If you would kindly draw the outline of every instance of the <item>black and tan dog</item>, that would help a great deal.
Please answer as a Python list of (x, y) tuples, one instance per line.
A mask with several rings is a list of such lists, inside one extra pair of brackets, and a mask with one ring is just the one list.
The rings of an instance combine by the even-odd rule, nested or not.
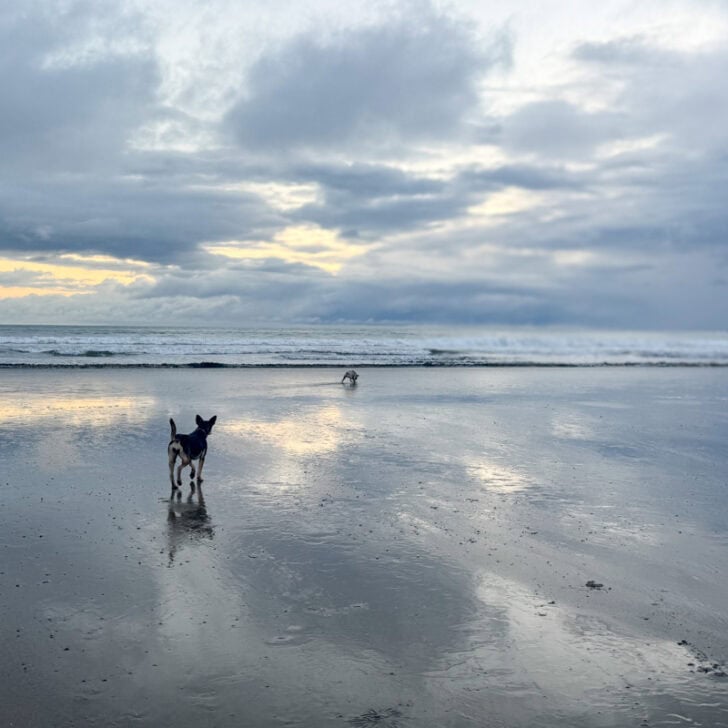
[[(173, 491), (177, 486), (181, 486), (181, 472), (183, 467), (190, 466), (191, 470), (190, 477), (192, 482), (196, 473), (194, 463), (195, 459), (199, 461), (197, 471), (197, 480), (198, 486), (202, 481), (202, 471), (207, 451), (207, 439), (216, 421), (216, 415), (206, 421), (197, 414), (196, 419), (197, 428), (190, 434), (177, 434), (176, 427), (174, 420), (170, 418), (171, 438), (168, 448), (170, 479)], [(174, 464), (179, 455), (180, 463), (177, 470), (176, 485), (174, 477)], [(191, 486), (194, 490), (194, 481)]]

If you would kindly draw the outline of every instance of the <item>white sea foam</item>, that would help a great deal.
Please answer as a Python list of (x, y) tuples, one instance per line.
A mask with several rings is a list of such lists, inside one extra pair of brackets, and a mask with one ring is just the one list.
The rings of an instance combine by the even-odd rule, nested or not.
[(226, 329), (179, 329), (145, 328), (0, 326), (0, 366), (186, 366), (204, 363), (226, 366), (456, 366), (540, 365), (545, 366), (634, 365), (701, 365), (728, 366), (728, 333), (719, 333), (577, 331), (522, 329), (507, 330), (404, 326), (317, 326), (288, 328)]

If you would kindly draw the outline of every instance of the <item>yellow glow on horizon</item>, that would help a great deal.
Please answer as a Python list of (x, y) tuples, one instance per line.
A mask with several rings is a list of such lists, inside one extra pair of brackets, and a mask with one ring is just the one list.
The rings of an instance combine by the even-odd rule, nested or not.
[[(0, 258), (0, 273), (12, 273), (20, 271), (36, 274), (40, 279), (38, 285), (0, 285), (0, 299), (16, 298), (32, 295), (44, 296), (53, 295), (69, 296), (90, 293), (96, 287), (109, 280), (125, 285), (141, 280), (153, 281), (149, 274), (131, 270), (130, 267), (147, 267), (140, 261), (124, 261), (107, 256), (84, 256), (73, 254), (60, 255), (58, 259), (73, 261), (80, 264), (70, 266), (65, 263), (51, 263), (9, 258)], [(83, 262), (108, 264), (115, 263), (119, 264), (120, 268), (84, 267)]]
[(83, 295), (88, 295), (92, 291), (72, 290), (67, 288), (53, 287), (6, 286), (0, 285), (0, 300), (7, 299), (21, 298), (32, 295), (39, 296), (45, 296), (58, 295), (62, 296)]
[(367, 250), (368, 246), (352, 244), (339, 238), (335, 232), (312, 225), (303, 225), (286, 228), (276, 235), (272, 241), (254, 241), (250, 242), (232, 241), (204, 246), (206, 251), (213, 254), (240, 260), (251, 259), (264, 259), (275, 258), (291, 263), (299, 263), (318, 268), (333, 274), (337, 273), (346, 261), (361, 254)]

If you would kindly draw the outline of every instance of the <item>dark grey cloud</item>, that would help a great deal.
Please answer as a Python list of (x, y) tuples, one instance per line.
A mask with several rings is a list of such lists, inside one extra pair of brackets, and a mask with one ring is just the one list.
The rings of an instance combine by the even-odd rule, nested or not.
[(172, 297), (194, 291), (195, 298), (208, 299), (223, 296), (237, 296), (259, 301), (262, 308), (266, 308), (270, 305), (281, 305), (283, 298), (292, 302), (316, 293), (318, 289), (325, 287), (330, 277), (319, 269), (296, 263), (289, 263), (274, 259), (240, 262), (227, 258), (222, 266), (218, 258), (214, 266), (208, 265), (204, 276), (194, 269), (184, 269), (167, 272), (160, 275), (153, 285), (140, 285), (135, 292), (136, 296), (145, 299)]
[(434, 177), (401, 170), (388, 165), (368, 163), (334, 164), (296, 164), (280, 167), (276, 172), (280, 179), (295, 183), (313, 183), (320, 189), (319, 199), (314, 203), (307, 204), (288, 214), (294, 223), (314, 223), (323, 227), (340, 231), (347, 237), (375, 240), (383, 235), (403, 230), (416, 231), (431, 223), (451, 220), (462, 216), (470, 205), (484, 201), (488, 195), (510, 186), (530, 190), (585, 190), (594, 181), (593, 176), (571, 172), (561, 166), (552, 164), (532, 164), (504, 165), (492, 168), (470, 165), (448, 177)]
[(489, 195), (513, 187), (528, 190), (559, 190), (586, 191), (597, 181), (594, 175), (572, 172), (561, 166), (549, 163), (503, 165), (491, 168), (470, 165), (448, 177), (429, 177), (381, 166), (370, 165), (325, 165), (296, 167), (295, 179), (317, 183), (322, 190), (321, 201), (303, 206), (290, 216), (295, 220), (314, 222), (324, 227), (337, 229), (357, 238), (376, 240), (379, 236), (404, 230), (415, 231), (435, 222), (444, 222), (462, 217), (471, 205), (486, 201)]
[[(66, 173), (101, 167), (110, 157), (117, 157), (129, 133), (149, 115), (158, 81), (155, 58), (143, 45), (143, 28), (140, 20), (123, 12), (121, 6), (83, 2), (45, 3), (31, 1), (20, 4), (3, 4), (0, 11), (0, 92), (3, 112), (0, 116), (0, 149), (6, 171), (46, 174), (61, 170)], [(136, 50), (124, 50), (123, 37), (135, 38)], [(103, 52), (94, 51), (94, 44), (101, 45)]]
[(227, 192), (213, 187), (214, 182), (241, 178), (240, 167), (221, 162), (220, 155), (195, 157), (172, 152), (147, 154), (131, 145), (142, 124), (179, 117), (181, 113), (158, 106), (160, 71), (143, 17), (121, 4), (82, 2), (30, 2), (19, 5), (5, 4), (0, 7), (0, 95), (3, 111), (0, 117), (0, 250), (12, 253), (96, 253), (172, 263), (204, 243), (267, 234), (282, 224), (264, 201), (254, 194)]
[(558, 319), (542, 293), (530, 286), (508, 286), (487, 280), (477, 281), (469, 280), (453, 281), (396, 279), (380, 282), (352, 283), (343, 291), (336, 291), (328, 299), (324, 320), (331, 322), (348, 319), (355, 308), (366, 313), (372, 320), (397, 322), (478, 323), (484, 324), (506, 321), (513, 323), (551, 323)]
[(312, 222), (323, 227), (342, 231), (347, 237), (373, 239), (382, 234), (405, 228), (413, 229), (432, 221), (454, 217), (461, 212), (468, 199), (458, 200), (453, 194), (450, 181), (405, 172), (390, 165), (366, 163), (340, 164), (300, 164), (293, 167), (291, 180), (314, 183), (321, 189), (320, 200), (303, 206), (290, 215), (294, 222)]
[(214, 187), (216, 182), (241, 180), (241, 165), (221, 160), (221, 155), (199, 156), (169, 152), (149, 154), (134, 148), (133, 142), (143, 124), (180, 118), (181, 113), (158, 105), (160, 70), (143, 16), (122, 4), (71, 1), (62, 3), (30, 2), (22, 6), (5, 4), (0, 9), (0, 96), (3, 112), (0, 116), (0, 250), (23, 254), (77, 252), (173, 263), (203, 243), (268, 235), (282, 224), (264, 200), (251, 193), (223, 191)]
[(379, 147), (443, 137), (451, 139), (478, 105), (477, 81), (497, 62), (507, 60), (507, 44), (500, 42), (486, 47), (465, 24), (433, 11), (429, 4), (420, 5), (419, 13), (355, 30), (344, 31), (324, 40), (316, 35), (299, 36), (277, 52), (266, 53), (249, 72), (246, 93), (229, 112), (227, 120), (231, 132), (242, 145), (255, 149)]
[[(488, 275), (478, 279), (472, 275), (460, 280), (446, 281), (430, 277), (415, 279), (400, 276), (366, 281), (345, 281), (328, 277), (302, 278), (293, 267), (273, 280), (260, 276), (253, 269), (239, 275), (215, 274), (215, 282), (198, 301), (197, 314), (202, 320), (232, 321), (240, 311), (254, 311), (263, 319), (331, 322), (372, 320), (376, 321), (421, 323), (428, 322), (449, 323), (537, 325), (576, 324), (600, 326), (612, 326), (616, 316), (623, 321), (638, 316), (648, 325), (669, 325), (669, 318), (657, 307), (651, 311), (649, 299), (635, 282), (649, 281), (650, 275), (640, 277), (640, 271), (595, 270), (590, 276), (541, 285), (501, 282)], [(169, 279), (169, 288), (157, 289), (163, 301), (184, 298), (187, 288), (183, 280)]]
[[(720, 47), (709, 50), (683, 52), (652, 46), (642, 37), (632, 37), (578, 45), (572, 57), (589, 70), (609, 79), (615, 94), (609, 111), (588, 112), (561, 99), (530, 103), (501, 119), (497, 141), (509, 153), (527, 156), (531, 163), (525, 174), (514, 177), (515, 187), (538, 190), (538, 185), (531, 182), (536, 172), (544, 176), (542, 189), (550, 192), (549, 209), (555, 214), (544, 216), (540, 210), (522, 212), (497, 231), (497, 240), (510, 247), (553, 249), (584, 249), (615, 256), (635, 254), (655, 257), (693, 250), (709, 251), (716, 265), (724, 260), (728, 246), (728, 212), (721, 200), (728, 181), (728, 98), (719, 90), (728, 71), (728, 53)], [(496, 170), (478, 170), (469, 174), (473, 184), (495, 174), (505, 183), (505, 177)], [(579, 173), (559, 171), (560, 163), (579, 163)], [(477, 244), (473, 240), (462, 242), (464, 246)]]
[(616, 169), (611, 163), (596, 168), (590, 176), (589, 194), (563, 204), (563, 217), (539, 226), (543, 245), (557, 247), (584, 247), (596, 250), (648, 252), (658, 255), (667, 251), (712, 250), (724, 255), (728, 254), (728, 211), (721, 202), (728, 180), (728, 164), (719, 158), (673, 146), (667, 154), (647, 151), (630, 155), (630, 162)]
[[(574, 50), (573, 57), (587, 66), (594, 66), (602, 73), (622, 82), (623, 89), (614, 106), (629, 115), (631, 134), (668, 134), (678, 146), (675, 151), (686, 154), (698, 150), (724, 150), (728, 137), (728, 95), (722, 92), (723, 81), (728, 73), (728, 53), (723, 46), (708, 50), (681, 51), (657, 47), (639, 36), (614, 39), (608, 42), (579, 44)], [(694, 145), (693, 150), (686, 145)]]
[[(241, 312), (254, 313), (262, 320), (317, 321), (326, 322), (368, 320), (404, 322), (548, 324), (586, 322), (603, 326), (617, 307), (633, 314), (641, 306), (633, 297), (593, 290), (587, 307), (568, 282), (559, 287), (504, 283), (487, 276), (477, 280), (471, 275), (463, 280), (445, 281), (429, 277), (414, 280), (398, 276), (362, 281), (333, 278), (315, 270), (306, 271), (306, 266), (275, 261), (257, 261), (244, 264), (231, 263), (224, 268), (218, 268), (201, 277), (190, 271), (176, 271), (163, 275), (152, 285), (141, 283), (133, 287), (133, 299), (137, 307), (147, 307), (150, 320), (161, 320), (160, 311), (169, 312), (170, 301), (184, 308), (194, 299), (197, 320), (220, 323), (233, 322)], [(112, 298), (121, 288), (117, 285), (108, 287)]]
[(675, 60), (674, 54), (668, 53), (650, 46), (646, 39), (640, 36), (631, 36), (600, 42), (589, 42), (578, 44), (571, 54), (576, 60), (604, 64), (607, 71), (616, 64), (625, 64), (629, 65), (649, 63), (653, 65), (657, 58), (670, 63)]
[(0, 249), (28, 253), (37, 251), (107, 253), (122, 257), (167, 258), (173, 246), (186, 247), (198, 242), (187, 233), (179, 236), (189, 199), (177, 189), (164, 189), (124, 176), (122, 161), (127, 153), (128, 142), (141, 123), (153, 117), (159, 76), (154, 56), (144, 41), (144, 27), (140, 16), (125, 12), (124, 6), (84, 2), (44, 3), (32, 1), (21, 6), (4, 4), (0, 10), (0, 96), (4, 110), (0, 117), (0, 152), (4, 160), (0, 175)]
[(429, 223), (455, 218), (462, 214), (467, 204), (467, 198), (445, 193), (437, 195), (418, 195), (403, 197), (384, 197), (376, 199), (350, 199), (337, 205), (317, 204), (306, 205), (292, 213), (292, 219), (303, 222), (313, 222), (323, 227), (342, 230), (358, 238), (374, 239), (380, 235), (404, 229), (412, 231)]
[(371, 199), (379, 199), (394, 196), (407, 195), (405, 196), (435, 194), (442, 190), (442, 181), (409, 173), (390, 165), (368, 163), (324, 164), (309, 164), (296, 164), (291, 171), (290, 179), (303, 182), (315, 182), (323, 187), (329, 195), (339, 195), (346, 199), (354, 196)]
[(189, 189), (185, 186), (140, 184), (136, 181), (86, 177), (70, 186), (59, 180), (44, 183), (36, 182), (30, 194), (23, 190), (0, 188), (0, 249), (25, 252), (38, 251), (105, 253), (119, 257), (171, 263), (202, 243), (267, 235), (281, 224), (256, 195), (209, 190)]
[(430, 276), (390, 275), (385, 267), (378, 279), (351, 279), (327, 276), (318, 271), (306, 276), (305, 267), (273, 261), (237, 264), (200, 271), (182, 270), (162, 274), (156, 284), (139, 282), (128, 288), (109, 281), (94, 296), (57, 297), (32, 297), (0, 301), (2, 317), (18, 321), (96, 323), (166, 323), (172, 317), (194, 315), (196, 322), (214, 325), (271, 321), (294, 322), (373, 321), (552, 325), (560, 324), (670, 328), (681, 327), (723, 328), (726, 308), (718, 303), (726, 293), (718, 283), (705, 285), (716, 272), (711, 260), (700, 252), (693, 256), (664, 254), (651, 265), (596, 265), (545, 273), (541, 282), (526, 283), (524, 278), (533, 278), (533, 266), (515, 257), (504, 269), (508, 277), (482, 271), (473, 264), (467, 274), (446, 279)]
[(560, 165), (512, 164), (489, 168), (472, 167), (464, 169), (458, 176), (458, 186), (474, 190), (497, 190), (507, 187), (516, 187), (526, 190), (582, 189), (590, 184), (590, 176), (586, 174), (573, 172)]
[(500, 141), (506, 149), (521, 153), (529, 153), (553, 159), (576, 159), (590, 156), (599, 144), (626, 138), (628, 129), (624, 119), (614, 112), (587, 112), (572, 104), (562, 100), (544, 100), (525, 105), (504, 120)]

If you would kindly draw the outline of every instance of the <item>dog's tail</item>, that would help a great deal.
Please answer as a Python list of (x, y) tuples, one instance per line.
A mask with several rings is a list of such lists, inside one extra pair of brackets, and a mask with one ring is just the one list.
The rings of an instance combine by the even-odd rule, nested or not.
[(174, 440), (176, 437), (176, 425), (173, 419), (171, 417), (169, 421), (170, 422), (171, 430), (171, 438), (169, 439)]

